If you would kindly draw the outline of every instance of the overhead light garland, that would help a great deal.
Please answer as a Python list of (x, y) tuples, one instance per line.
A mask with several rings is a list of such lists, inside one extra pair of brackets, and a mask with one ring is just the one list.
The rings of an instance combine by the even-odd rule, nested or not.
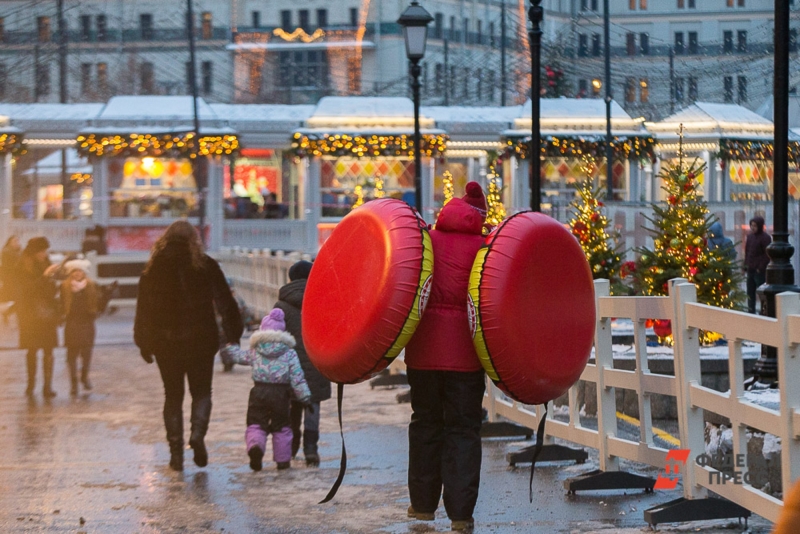
[(202, 136), (196, 144), (194, 132), (182, 133), (150, 134), (82, 134), (77, 137), (77, 150), (81, 156), (93, 158), (110, 157), (161, 157), (194, 158), (198, 155), (205, 156), (226, 156), (236, 154), (240, 149), (238, 137), (234, 134), (212, 135)]
[[(735, 139), (720, 139), (719, 144), (719, 150), (716, 155), (716, 158), (727, 161), (733, 160), (754, 161), (773, 161), (774, 146), (772, 141), (747, 140)], [(788, 142), (788, 155), (789, 161), (796, 164), (800, 163), (800, 142), (793, 141)]]
[[(605, 159), (605, 141), (603, 137), (597, 136), (576, 137), (566, 136), (547, 135), (542, 137), (541, 153), (542, 157), (555, 157), (580, 158), (587, 156), (599, 159)], [(651, 137), (633, 137), (615, 136), (612, 142), (612, 147), (615, 159), (636, 160), (648, 159), (655, 162), (655, 140)], [(530, 148), (530, 136), (521, 138), (509, 138), (506, 142), (505, 154), (514, 156), (520, 159), (527, 159)]]
[(7, 153), (11, 153), (16, 156), (22, 155), (27, 152), (23, 144), (23, 135), (18, 133), (0, 133), (0, 153), (4, 154)]
[[(413, 136), (405, 134), (389, 135), (368, 134), (364, 135), (336, 134), (308, 134), (297, 132), (292, 136), (292, 146), (291, 150), (297, 158), (326, 156), (341, 157), (345, 156), (366, 157), (414, 157), (414, 147)], [(427, 157), (437, 157), (445, 154), (448, 137), (442, 134), (422, 134), (421, 155)]]

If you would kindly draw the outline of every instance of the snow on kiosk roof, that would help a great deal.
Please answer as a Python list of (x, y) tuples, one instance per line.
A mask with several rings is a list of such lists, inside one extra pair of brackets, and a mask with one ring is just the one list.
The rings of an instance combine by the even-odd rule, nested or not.
[(658, 122), (646, 122), (646, 127), (660, 140), (677, 140), (679, 136), (678, 131), (682, 123), (685, 138), (704, 138), (713, 139), (728, 138), (762, 140), (771, 140), (773, 136), (773, 125), (771, 121), (739, 105), (701, 102), (697, 102)]
[[(606, 121), (604, 100), (598, 99), (579, 99), (562, 97), (555, 99), (540, 99), (540, 122), (542, 134), (549, 135), (582, 136), (605, 134)], [(612, 101), (612, 133), (617, 136), (648, 136), (647, 132), (643, 129), (644, 118), (631, 118), (616, 101)], [(503, 132), (504, 137), (530, 137), (532, 121), (531, 117), (532, 105), (530, 99), (521, 107), (520, 115), (514, 119), (514, 128)]]

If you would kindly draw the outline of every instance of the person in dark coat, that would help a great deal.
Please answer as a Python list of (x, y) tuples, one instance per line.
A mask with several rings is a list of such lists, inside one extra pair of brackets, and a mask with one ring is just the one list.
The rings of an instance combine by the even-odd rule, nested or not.
[(320, 402), (331, 398), (331, 382), (322, 375), (311, 362), (303, 344), (301, 325), (302, 304), (306, 285), (312, 266), (310, 262), (302, 260), (294, 264), (289, 270), (289, 283), (279, 289), (279, 299), (275, 306), (284, 312), (286, 329), (296, 340), (295, 350), (299, 358), (303, 372), (311, 392), (310, 406), (295, 398), (291, 404), (290, 420), (293, 433), (292, 456), (294, 457), (300, 449), (301, 437), (300, 428), (303, 424), (302, 441), (304, 455), (307, 466), (319, 466), (318, 446), (320, 415)]
[(67, 277), (62, 283), (60, 292), (63, 314), (65, 318), (64, 331), (64, 345), (67, 350), (67, 362), (70, 375), (71, 387), (70, 393), (74, 396), (78, 394), (78, 359), (81, 359), (80, 381), (86, 391), (92, 390), (89, 374), (96, 331), (95, 324), (96, 318), (107, 302), (107, 297), (89, 277), (90, 262), (86, 260), (73, 260), (65, 263), (63, 269)]
[(765, 283), (766, 268), (770, 260), (766, 250), (771, 243), (771, 238), (764, 230), (765, 221), (763, 217), (759, 216), (755, 216), (750, 221), (750, 227), (751, 231), (748, 235), (745, 242), (745, 252), (744, 267), (747, 279), (746, 283), (748, 299), (748, 312), (756, 314), (756, 294), (757, 288)]
[(190, 445), (194, 451), (194, 462), (200, 467), (207, 465), (208, 458), (204, 440), (208, 427), (212, 405), (211, 394), (214, 358), (220, 344), (215, 317), (215, 308), (219, 312), (228, 343), (239, 343), (243, 329), (241, 317), (224, 275), (217, 262), (204, 253), (199, 237), (194, 227), (188, 221), (175, 221), (154, 244), (151, 257), (140, 279), (134, 328), (134, 340), (146, 362), (151, 364), (155, 358), (164, 384), (165, 398), (163, 414), (171, 454), (170, 467), (179, 472), (183, 467), (183, 414), (184, 382), (187, 377), (192, 398)]
[(40, 348), (43, 352), (43, 397), (48, 398), (56, 397), (56, 393), (52, 388), (52, 379), (54, 363), (53, 350), (58, 344), (57, 326), (60, 321), (60, 312), (56, 298), (57, 290), (53, 277), (59, 265), (55, 264), (51, 265), (48, 257), (49, 241), (44, 237), (34, 237), (29, 240), (20, 258), (17, 271), (18, 299), (16, 303), (19, 322), (19, 346), (26, 350), (28, 381), (26, 395), (32, 395), (35, 387), (37, 364), (36, 354)]
[(6, 323), (11, 314), (15, 313), (16, 307), (13, 303), (16, 299), (16, 271), (22, 248), (18, 236), (12, 235), (7, 241), (2, 249), (2, 255), (0, 258), (0, 281), (2, 284), (2, 293), (0, 293), (0, 302), (13, 302), (3, 313), (3, 318)]
[(405, 349), (405, 360), (410, 390), (412, 413), (409, 429), (409, 453), (408, 482), (411, 505), (407, 516), (420, 520), (433, 520), (442, 495), (446, 512), (452, 523), (452, 530), (471, 530), (474, 524), (472, 514), (477, 502), (480, 481), (482, 404), (485, 387), (485, 374), (473, 344), (469, 326), (467, 303), (469, 280), (475, 258), (484, 241), (482, 231), (487, 211), (486, 199), (478, 183), (469, 182), (465, 197), (452, 199), (442, 208), (434, 229), (430, 231), (434, 261), (434, 277), (427, 306), (417, 329)]

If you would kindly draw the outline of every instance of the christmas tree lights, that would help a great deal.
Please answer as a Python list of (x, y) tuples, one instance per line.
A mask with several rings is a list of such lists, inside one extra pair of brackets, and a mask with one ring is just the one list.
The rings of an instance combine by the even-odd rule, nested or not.
[(506, 217), (506, 210), (501, 199), (500, 177), (495, 170), (495, 164), (490, 164), (487, 176), (488, 180), (487, 205), (488, 209), (487, 213), (486, 222), (490, 226), (494, 227), (500, 224)]
[(442, 179), (443, 181), (443, 189), (444, 199), (443, 206), (447, 204), (454, 196), (453, 177), (451, 171), (444, 171)]

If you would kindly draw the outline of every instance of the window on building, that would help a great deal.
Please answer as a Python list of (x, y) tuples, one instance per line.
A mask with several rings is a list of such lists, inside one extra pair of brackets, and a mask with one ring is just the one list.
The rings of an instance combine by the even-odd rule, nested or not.
[(36, 65), (35, 72), (35, 90), (36, 98), (49, 95), (51, 91), (50, 74), (50, 66), (46, 63), (40, 63)]
[(738, 98), (737, 102), (740, 104), (746, 103), (748, 99), (747, 88), (747, 80), (746, 76), (738, 76), (737, 83), (738, 81)]
[(140, 32), (142, 40), (153, 40), (153, 15), (148, 13), (144, 13), (140, 15)]
[(589, 9), (588, 8), (589, 0), (581, 0), (580, 5), (580, 9), (581, 11), (585, 11)]
[(674, 52), (676, 55), (680, 55), (684, 54), (684, 36), (683, 32), (675, 32), (674, 37)]
[(475, 41), (479, 44), (483, 44), (483, 40), (482, 21), (477, 19), (476, 24), (476, 33), (477, 41)]
[(4, 98), (6, 96), (7, 88), (7, 69), (5, 63), (0, 63), (0, 98)]
[(697, 32), (688, 32), (688, 53), (692, 55), (698, 54), (699, 50), (698, 36)]
[(598, 97), (602, 88), (602, 82), (599, 78), (596, 78), (592, 79), (592, 93), (594, 97)]
[(649, 49), (649, 34), (645, 33), (639, 33), (639, 50), (642, 55), (649, 55), (650, 50)]
[(626, 33), (626, 48), (628, 56), (634, 56), (636, 53), (636, 34), (631, 32)]
[(300, 9), (298, 12), (298, 17), (299, 21), (298, 23), (299, 27), (303, 29), (304, 31), (309, 32), (310, 30), (310, 14), (309, 10), (305, 9)]
[(203, 61), (201, 65), (202, 91), (205, 94), (211, 94), (213, 91), (213, 65), (211, 61)]
[(285, 31), (292, 31), (292, 15), (290, 10), (281, 10), (280, 15), (281, 13), (281, 28)]
[(254, 29), (259, 29), (261, 26), (261, 12), (259, 11), (252, 11), (251, 14), (251, 24)]
[(317, 17), (317, 27), (324, 29), (328, 27), (328, 9), (317, 9), (316, 13)]
[(86, 42), (91, 41), (91, 15), (80, 15), (80, 37), (81, 41)]
[(492, 103), (495, 99), (495, 70), (490, 70), (488, 74), (487, 84), (488, 101)]
[(591, 0), (591, 10), (593, 11), (597, 11), (598, 9), (598, 0)]
[(597, 57), (601, 55), (601, 43), (602, 45), (601, 36), (599, 33), (594, 33), (592, 36), (592, 56)]
[(436, 63), (434, 71), (434, 90), (436, 95), (440, 95), (443, 94), (443, 65), (440, 63)]
[(648, 4), (647, 0), (640, 0), (639, 3), (639, 8), (642, 10), (647, 10), (648, 6)]
[(470, 69), (466, 68), (463, 71), (462, 89), (463, 87), (462, 95), (464, 99), (469, 99), (470, 95), (469, 87), (471, 79), (470, 73)]
[(733, 31), (723, 31), (723, 52), (728, 53), (733, 52)]
[(588, 81), (585, 79), (579, 79), (578, 82), (578, 92), (577, 97), (580, 98), (585, 98), (588, 94)]
[(449, 32), (449, 40), (453, 41), (456, 40), (456, 17), (451, 15), (450, 19)]
[(433, 34), (432, 37), (438, 39), (443, 38), (443, 13), (435, 13), (434, 18)]
[(300, 50), (292, 51), (278, 52), (279, 70), (278, 85), (286, 89), (326, 89), (328, 85), (328, 69), (327, 54), (322, 50)]
[(636, 0), (629, 0), (629, 10), (635, 10), (636, 8), (636, 4), (637, 4)]
[(493, 48), (496, 44), (495, 30), (495, 26), (494, 22), (490, 22), (489, 25), (489, 43)]
[(96, 36), (98, 41), (103, 42), (107, 40), (107, 18), (104, 14), (102, 15), (97, 15), (95, 21), (96, 19), (96, 30), (97, 34)]
[(640, 102), (645, 103), (649, 102), (649, 86), (648, 79), (644, 78), (639, 81)]
[(350, 26), (353, 27), (358, 27), (359, 25), (359, 12), (357, 8), (350, 8), (349, 12), (350, 16)]
[(108, 95), (108, 71), (107, 64), (103, 62), (96, 64), (97, 88), (98, 92), (102, 95)]
[(201, 39), (208, 40), (213, 38), (213, 20), (211, 12), (203, 12), (201, 16)]
[(470, 22), (469, 18), (464, 18), (462, 21), (462, 30), (463, 34), (462, 38), (464, 43), (470, 43), (471, 41), (469, 33), (470, 27), (469, 22)]
[(80, 80), (81, 94), (85, 95), (89, 94), (92, 90), (92, 83), (91, 76), (93, 64), (89, 63), (82, 63), (80, 70)]
[(733, 76), (724, 76), (724, 101), (727, 103), (733, 103)]
[(737, 53), (747, 53), (747, 31), (743, 30), (739, 30), (737, 33)]
[(587, 34), (579, 34), (578, 54), (581, 58), (587, 56), (588, 46)]
[[(5, 26), (4, 21), (4, 17), (0, 17), (0, 42), (4, 42), (4, 28)], [(4, 66), (2, 67), (5, 68), (4, 64), (0, 64)]]
[(140, 66), (140, 94), (148, 95), (154, 93), (155, 89), (154, 68), (153, 63), (149, 62), (143, 62)]
[(457, 78), (457, 70), (456, 66), (452, 65), (450, 67), (450, 71), (447, 85), (448, 89), (449, 97), (451, 98), (455, 97), (455, 85)]
[(688, 6), (691, 10), (692, 9), (696, 8), (696, 0), (688, 0)]
[(428, 62), (423, 62), (421, 66), (421, 85), (422, 85), (421, 89), (424, 96), (428, 96), (429, 91), (428, 78)]
[(681, 9), (684, 8), (685, 8), (685, 0), (677, 0), (677, 8)]
[(738, 7), (745, 7), (745, 0), (738, 0)]
[(50, 17), (44, 16), (38, 16), (37, 19), (37, 23), (38, 41), (42, 43), (50, 42), (51, 38), (51, 32)]
[(625, 101), (631, 103), (636, 102), (636, 80), (633, 78), (627, 78), (625, 85)]
[(797, 29), (792, 28), (794, 29), (790, 29), (789, 40), (789, 48), (790, 52), (796, 52), (798, 49), (798, 33)]
[(734, 0), (727, 0), (727, 7), (734, 7)]
[(698, 80), (693, 76), (688, 77), (688, 98), (690, 102), (695, 102), (698, 98)]
[(683, 77), (676, 77), (674, 80), (674, 98), (676, 102), (681, 103), (684, 101), (685, 95), (685, 85)]
[(483, 73), (481, 68), (476, 70), (475, 78), (476, 82), (476, 97), (479, 101), (483, 99)]

